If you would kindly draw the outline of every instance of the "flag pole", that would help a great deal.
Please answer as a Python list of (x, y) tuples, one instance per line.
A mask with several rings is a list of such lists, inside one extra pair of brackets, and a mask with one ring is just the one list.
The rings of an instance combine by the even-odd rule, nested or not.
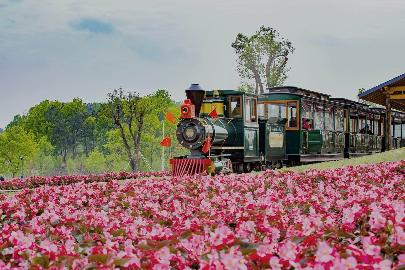
[[(208, 157), (210, 160), (210, 151), (211, 147), (209, 147), (208, 153)], [(211, 143), (210, 134), (208, 133), (209, 142)]]
[[(161, 170), (164, 171), (164, 157), (165, 147), (162, 146), (161, 164)], [(165, 122), (163, 118), (162, 123), (162, 131), (163, 137), (162, 137), (164, 140), (165, 136), (165, 125), (164, 121)]]

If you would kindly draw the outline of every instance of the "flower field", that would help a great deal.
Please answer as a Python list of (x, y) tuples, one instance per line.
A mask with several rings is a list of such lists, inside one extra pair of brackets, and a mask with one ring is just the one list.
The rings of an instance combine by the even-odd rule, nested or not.
[(0, 195), (0, 268), (43, 269), (123, 268), (136, 269), (285, 269), (391, 269), (405, 264), (405, 205), (404, 201), (405, 171), (405, 161), (393, 162), (321, 171), (313, 170), (304, 173), (267, 171), (263, 173), (211, 177), (203, 176), (172, 178), (168, 176), (143, 178), (121, 184), (116, 181), (108, 181), (104, 186), (92, 181), (50, 186), (46, 185), (30, 190), (26, 189), (13, 196)]
[(16, 178), (0, 181), (0, 190), (19, 190), (25, 188), (35, 188), (44, 185), (56, 185), (56, 186), (69, 184), (82, 182), (86, 183), (99, 182), (106, 182), (114, 180), (122, 180), (143, 178), (150, 177), (159, 177), (168, 175), (168, 172), (164, 171), (165, 172), (139, 172), (135, 173), (129, 172), (123, 172), (115, 173), (113, 172), (101, 174), (87, 175), (76, 175), (54, 176), (45, 177), (43, 176), (34, 176), (24, 179)]

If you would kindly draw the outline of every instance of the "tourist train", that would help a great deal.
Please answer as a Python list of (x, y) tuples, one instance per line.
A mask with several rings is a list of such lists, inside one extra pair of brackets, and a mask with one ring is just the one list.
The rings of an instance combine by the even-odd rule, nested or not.
[[(204, 91), (199, 84), (193, 84), (185, 91), (187, 98), (181, 107), (180, 121), (177, 127), (176, 136), (181, 146), (191, 150), (189, 155), (174, 158), (170, 160), (172, 173), (176, 176), (206, 172), (211, 174), (236, 172), (237, 173), (276, 168), (307, 163), (336, 160), (381, 152), (387, 149), (385, 118), (386, 112), (384, 108), (377, 108), (358, 102), (343, 98), (334, 98), (329, 95), (296, 87), (285, 86), (267, 89), (266, 93), (259, 95), (233, 90), (222, 90)], [(405, 114), (395, 110), (392, 114), (390, 144), (394, 148), (405, 147)]]

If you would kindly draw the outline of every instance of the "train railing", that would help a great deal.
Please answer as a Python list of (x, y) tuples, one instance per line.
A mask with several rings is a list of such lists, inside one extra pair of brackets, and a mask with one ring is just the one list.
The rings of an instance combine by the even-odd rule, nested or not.
[(350, 136), (350, 151), (353, 153), (365, 153), (381, 151), (382, 145), (382, 137), (378, 135), (371, 134), (351, 133)]

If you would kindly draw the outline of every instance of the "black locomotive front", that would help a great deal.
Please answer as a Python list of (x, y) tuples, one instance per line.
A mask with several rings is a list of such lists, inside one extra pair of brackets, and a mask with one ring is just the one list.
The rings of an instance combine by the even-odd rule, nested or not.
[(172, 167), (173, 174), (177, 175), (201, 173), (205, 171), (211, 173), (223, 171), (228, 172), (232, 170), (230, 160), (220, 155), (215, 149), (215, 147), (226, 145), (234, 139), (236, 131), (234, 125), (221, 118), (204, 116), (200, 116), (200, 112), (204, 97), (205, 91), (197, 84), (192, 84), (186, 91), (187, 98), (181, 107), (180, 121), (177, 126), (176, 135), (177, 139), (182, 146), (190, 150), (190, 155), (176, 158), (170, 160)]

